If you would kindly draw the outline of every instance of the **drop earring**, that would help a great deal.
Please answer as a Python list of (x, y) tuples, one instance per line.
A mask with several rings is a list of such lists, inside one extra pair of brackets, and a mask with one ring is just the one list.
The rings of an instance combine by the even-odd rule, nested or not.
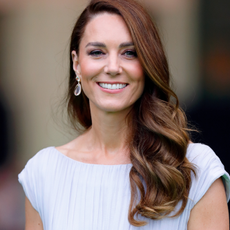
[(81, 93), (81, 85), (79, 76), (77, 74), (76, 79), (77, 83), (78, 82), (76, 86), (75, 85), (74, 94), (75, 96), (79, 96)]

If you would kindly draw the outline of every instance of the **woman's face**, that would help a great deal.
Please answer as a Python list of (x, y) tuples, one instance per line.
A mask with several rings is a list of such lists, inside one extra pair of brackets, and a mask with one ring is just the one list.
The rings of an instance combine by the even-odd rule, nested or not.
[(115, 14), (104, 13), (97, 15), (87, 24), (80, 44), (78, 57), (75, 51), (72, 52), (73, 62), (73, 67), (76, 73), (80, 77), (83, 90), (89, 100), (91, 108), (102, 110), (106, 112), (118, 112), (124, 110), (129, 110), (141, 95), (143, 91), (145, 82), (143, 69), (137, 57), (131, 36), (127, 27), (121, 16)]

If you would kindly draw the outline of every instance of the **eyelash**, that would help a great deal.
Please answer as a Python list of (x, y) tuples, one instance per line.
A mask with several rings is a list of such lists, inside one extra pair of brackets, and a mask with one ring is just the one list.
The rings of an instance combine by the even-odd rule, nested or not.
[[(126, 54), (127, 57), (137, 57), (137, 54), (135, 50), (127, 50), (122, 54)], [(130, 54), (127, 54), (128, 53)]]
[[(135, 50), (127, 50), (123, 52), (122, 55), (124, 55), (129, 58), (133, 58), (137, 57), (137, 54)], [(105, 53), (100, 50), (95, 50), (91, 51), (87, 54), (94, 57), (98, 57), (105, 54)]]
[(90, 51), (88, 54), (91, 56), (93, 56), (97, 57), (104, 54), (102, 51), (98, 50), (92, 50), (94, 51)]

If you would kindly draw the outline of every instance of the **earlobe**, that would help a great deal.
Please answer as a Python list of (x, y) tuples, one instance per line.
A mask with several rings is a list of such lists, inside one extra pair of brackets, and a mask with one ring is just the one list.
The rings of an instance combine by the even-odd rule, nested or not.
[(71, 53), (73, 65), (73, 69), (77, 75), (77, 72), (79, 75), (79, 66), (78, 55), (77, 55), (75, 50), (74, 49)]

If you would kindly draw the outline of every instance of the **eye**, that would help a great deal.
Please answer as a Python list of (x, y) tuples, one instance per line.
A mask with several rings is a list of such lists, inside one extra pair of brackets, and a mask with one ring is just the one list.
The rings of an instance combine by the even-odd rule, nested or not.
[(129, 58), (133, 58), (137, 57), (137, 54), (135, 50), (126, 50), (124, 53), (125, 56)]
[(92, 52), (91, 50), (88, 54), (91, 56), (97, 57), (105, 54), (100, 50), (93, 50)]

